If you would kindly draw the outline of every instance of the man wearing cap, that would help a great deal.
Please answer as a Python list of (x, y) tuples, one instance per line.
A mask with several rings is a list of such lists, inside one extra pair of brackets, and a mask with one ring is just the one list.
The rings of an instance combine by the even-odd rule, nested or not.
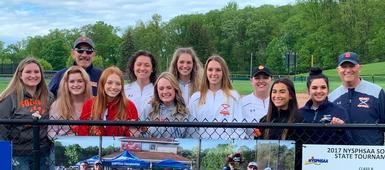
[(258, 164), (255, 162), (250, 162), (247, 167), (247, 170), (258, 170)]
[[(103, 71), (94, 67), (93, 66), (92, 62), (96, 54), (94, 47), (95, 47), (93, 41), (89, 38), (85, 36), (82, 36), (75, 40), (72, 51), (71, 50), (71, 55), (75, 61), (74, 60), (74, 65), (77, 65), (83, 67), (89, 75), (91, 82), (93, 94), (95, 97), (97, 90), (97, 84), (101, 75), (102, 72)], [(63, 75), (68, 68), (64, 68), (56, 73), (51, 80), (48, 86), (49, 86), (49, 90), (56, 96), (57, 96), (57, 91), (59, 87), (59, 85)]]
[(85, 161), (81, 163), (79, 169), (80, 170), (87, 170), (89, 165), (88, 162)]
[[(385, 94), (383, 89), (377, 85), (364, 80), (359, 75), (362, 67), (359, 63), (358, 55), (353, 52), (347, 52), (340, 55), (338, 59), (338, 64), (337, 71), (342, 82), (342, 85), (329, 94), (329, 100), (334, 103), (341, 106), (346, 109), (350, 117), (351, 123), (365, 123), (370, 124), (381, 123), (385, 123)], [(352, 144), (369, 145), (384, 145), (384, 132), (380, 130), (352, 130), (351, 132), (353, 140)]]
[[(250, 80), (254, 90), (251, 94), (244, 96), (241, 100), (242, 112), (244, 120), (250, 123), (257, 123), (267, 113), (269, 104), (269, 92), (272, 82), (272, 74), (270, 70), (266, 67), (262, 65), (254, 68)], [(252, 139), (254, 135), (252, 129), (247, 129), (246, 132)]]
[(96, 160), (98, 161), (95, 161), (94, 166), (94, 170), (102, 170), (103, 168), (102, 162), (100, 160)]
[(226, 159), (226, 166), (222, 169), (225, 170), (240, 170), (241, 166), (244, 161), (244, 159), (241, 154), (242, 153), (237, 153), (233, 154), (230, 154)]

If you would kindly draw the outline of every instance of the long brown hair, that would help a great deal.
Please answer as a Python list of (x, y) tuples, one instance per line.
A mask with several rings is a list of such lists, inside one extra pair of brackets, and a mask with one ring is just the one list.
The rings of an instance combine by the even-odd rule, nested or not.
[(151, 83), (155, 83), (157, 77), (158, 71), (158, 67), (157, 62), (154, 56), (154, 55), (147, 51), (137, 51), (133, 56), (129, 58), (127, 69), (127, 71), (129, 75), (129, 83), (131, 83), (137, 80), (134, 69), (135, 63), (138, 57), (141, 56), (145, 56), (150, 58), (152, 66), (152, 71), (149, 78)]
[[(43, 73), (44, 70), (42, 68), (40, 64), (35, 58), (31, 57), (27, 57), (21, 61), (20, 62), (17, 67), (15, 72), (10, 82), (3, 92), (0, 95), (0, 101), (2, 101), (8, 96), (15, 92), (16, 94), (17, 101), (20, 101), (24, 100), (24, 94), (25, 86), (23, 82), (22, 82), (20, 78), (24, 69), (26, 65), (34, 63), (35, 64), (39, 67), (41, 79), (40, 83), (37, 85), (36, 90), (34, 96), (42, 102), (42, 106), (49, 108), (49, 106), (47, 106), (49, 98), (49, 93), (48, 88), (45, 81)], [(45, 114), (47, 111), (47, 109), (43, 109), (43, 113), (40, 114)], [(17, 108), (21, 108), (20, 107), (21, 101), (17, 106)]]
[(174, 118), (179, 121), (183, 121), (183, 119), (187, 117), (189, 113), (185, 103), (180, 89), (178, 83), (176, 79), (171, 73), (167, 72), (163, 72), (157, 79), (157, 80), (154, 87), (154, 97), (152, 105), (152, 110), (149, 114), (149, 116), (151, 120), (155, 119), (157, 115), (159, 115), (161, 101), (158, 92), (158, 88), (157, 90), (159, 80), (163, 78), (164, 79), (168, 80), (175, 91), (175, 95), (174, 102), (176, 106), (176, 109), (174, 113), (172, 113), (173, 118)]
[(223, 91), (226, 97), (233, 97), (231, 98), (236, 99), (235, 97), (231, 95), (231, 91), (233, 88), (233, 87), (230, 80), (230, 73), (227, 65), (225, 61), (221, 56), (217, 55), (212, 55), (214, 56), (209, 57), (206, 62), (205, 65), (204, 72), (201, 85), (200, 90), (201, 95), (199, 101), (199, 105), (201, 105), (205, 103), (206, 99), (206, 95), (208, 91), (209, 87), (209, 81), (207, 77), (207, 73), (208, 65), (211, 61), (215, 61), (219, 63), (221, 65), (222, 73), (221, 88)]
[(180, 79), (180, 75), (178, 71), (177, 64), (178, 61), (181, 54), (188, 54), (192, 57), (193, 65), (190, 75), (190, 79), (191, 85), (189, 89), (189, 98), (194, 92), (198, 91), (200, 86), (203, 72), (202, 64), (196, 54), (192, 47), (188, 47), (190, 48), (179, 48), (174, 52), (173, 57), (170, 64), (169, 68), (169, 72), (173, 74), (177, 79)]
[(59, 85), (57, 102), (58, 106), (58, 110), (60, 118), (66, 119), (69, 120), (74, 119), (73, 114), (75, 113), (75, 109), (74, 107), (71, 93), (70, 93), (68, 85), (69, 77), (72, 74), (79, 73), (81, 76), (85, 84), (85, 89), (82, 96), (83, 100), (84, 101), (91, 97), (92, 95), (92, 91), (90, 79), (88, 75), (84, 69), (82, 67), (78, 66), (72, 66), (64, 73)]
[[(293, 82), (290, 79), (286, 78), (282, 78), (277, 80), (272, 84), (271, 88), (273, 88), (275, 84), (281, 83), (285, 85), (286, 85), (287, 88), (289, 92), (289, 94), (291, 98), (289, 101), (288, 106), (289, 116), (287, 124), (288, 123), (293, 123), (295, 120), (296, 116), (298, 113), (298, 105), (297, 101), (296, 94)], [(266, 122), (272, 122), (274, 118), (278, 115), (278, 109), (274, 104), (272, 101), (272, 90), (270, 90), (270, 95), (268, 112), (266, 116)], [(284, 140), (287, 138), (288, 133), (288, 129), (284, 129), (281, 135), (281, 139)], [(270, 129), (266, 129), (264, 136), (267, 140), (269, 137), (270, 133)]]
[(104, 90), (107, 79), (110, 75), (115, 74), (119, 76), (120, 78), (122, 88), (121, 89), (120, 94), (119, 94), (115, 97), (114, 104), (119, 106), (118, 107), (118, 112), (116, 115), (115, 120), (126, 120), (126, 115), (125, 110), (128, 106), (127, 105), (128, 100), (125, 95), (123, 86), (124, 84), (123, 74), (121, 70), (117, 67), (113, 66), (110, 66), (102, 72), (102, 74), (98, 83), (98, 86), (97, 95), (94, 100), (95, 100), (91, 111), (91, 120), (101, 120), (101, 115), (106, 109), (106, 108), (108, 101), (108, 97)]

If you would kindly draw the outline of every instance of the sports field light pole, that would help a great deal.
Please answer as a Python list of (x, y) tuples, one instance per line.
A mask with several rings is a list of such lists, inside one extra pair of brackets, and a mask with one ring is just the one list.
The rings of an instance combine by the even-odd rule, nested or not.
[(252, 74), (252, 70), (253, 62), (252, 64), (253, 57), (253, 53), (251, 53), (250, 56), (250, 74), (249, 74), (251, 78)]
[(99, 138), (99, 151), (98, 156), (99, 154), (99, 159), (101, 162), (102, 158), (102, 135), (100, 135)]

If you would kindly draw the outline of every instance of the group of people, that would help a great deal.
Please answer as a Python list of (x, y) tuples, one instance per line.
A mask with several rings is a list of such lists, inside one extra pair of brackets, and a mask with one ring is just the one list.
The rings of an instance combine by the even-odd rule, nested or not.
[[(98, 160), (97, 160), (92, 164), (94, 164), (93, 167), (94, 170), (103, 170), (103, 166), (102, 161)], [(90, 167), (89, 163), (86, 161), (82, 162), (81, 162), (79, 166), (79, 170), (88, 170)]]
[[(343, 124), (348, 123), (385, 123), (385, 95), (382, 88), (360, 78), (359, 73), (361, 69), (357, 53), (347, 52), (339, 56), (337, 70), (343, 85), (329, 95), (329, 82), (320, 69), (312, 69), (307, 82), (310, 99), (302, 109), (298, 108), (295, 89), (292, 81), (286, 77), (273, 81), (273, 73), (264, 65), (254, 68), (250, 80), (254, 90), (251, 94), (241, 97), (231, 84), (229, 70), (225, 60), (220, 55), (209, 56), (203, 68), (199, 59), (192, 48), (178, 48), (175, 52), (168, 71), (158, 75), (158, 66), (155, 57), (147, 51), (139, 51), (129, 58), (128, 66), (129, 82), (125, 85), (123, 73), (118, 67), (111, 66), (103, 70), (94, 67), (92, 62), (96, 54), (94, 42), (89, 38), (81, 35), (74, 43), (71, 53), (74, 60), (73, 66), (57, 71), (47, 87), (42, 68), (35, 58), (28, 57), (20, 62), (8, 86), (0, 95), (0, 119), (30, 119), (37, 117), (41, 119), (74, 120), (135, 121), (141, 120), (162, 121), (236, 122), (297, 123), (297, 122)], [(42, 159), (41, 167), (45, 166), (44, 162), (48, 157), (52, 138), (59, 135), (86, 135), (169, 137), (195, 137), (217, 139), (238, 138), (295, 139), (296, 131), (287, 129), (249, 129), (245, 131), (240, 128), (185, 128), (106, 126), (60, 126), (40, 127)], [(9, 125), (0, 125), (0, 139), (12, 140), (15, 160), (26, 167), (31, 166), (32, 136), (31, 126)], [(341, 137), (340, 133), (352, 137), (352, 144), (384, 144), (384, 133), (379, 130), (355, 130), (351, 132), (327, 130), (320, 136), (318, 130), (308, 131), (311, 135), (306, 142), (323, 143), (336, 142), (331, 136)]]

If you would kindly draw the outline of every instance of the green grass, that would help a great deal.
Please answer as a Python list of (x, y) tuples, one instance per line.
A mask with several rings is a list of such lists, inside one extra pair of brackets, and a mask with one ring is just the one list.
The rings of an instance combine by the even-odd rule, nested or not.
[(3, 91), (5, 89), (9, 82), (9, 80), (0, 80), (0, 91)]
[[(362, 65), (362, 68), (360, 73), (361, 77), (368, 81), (372, 82), (373, 78), (376, 84), (377, 84), (380, 82), (385, 82), (385, 72), (384, 65), (385, 67), (385, 62), (377, 62), (379, 63), (374, 63)], [(330, 69), (328, 70), (324, 70), (323, 73), (324, 74), (330, 78), (328, 79), (332, 82), (335, 81), (339, 81), (339, 78), (336, 69)], [(305, 77), (309, 74), (307, 73), (301, 73), (303, 74), (299, 74), (299, 76), (303, 76)]]
[[(374, 74), (378, 75), (380, 74), (384, 75), (385, 73), (385, 68), (384, 70), (385, 62), (377, 62), (379, 63), (374, 63), (362, 65), (361, 73), (359, 74), (364, 75), (370, 75)], [(336, 69), (329, 69), (324, 71), (324, 74), (328, 76), (336, 76), (337, 74)]]

